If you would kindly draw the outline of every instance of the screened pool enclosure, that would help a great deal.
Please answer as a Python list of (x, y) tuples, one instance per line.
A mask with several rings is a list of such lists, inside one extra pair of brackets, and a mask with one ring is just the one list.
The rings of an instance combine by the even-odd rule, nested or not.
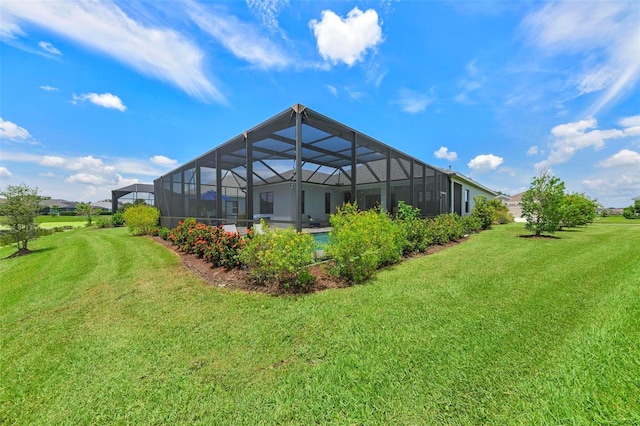
[(357, 202), (360, 208), (366, 209), (378, 206), (393, 213), (401, 200), (418, 208), (424, 217), (450, 212), (450, 179), (447, 173), (392, 148), (372, 138), (301, 105), (297, 104), (270, 119), (226, 142), (154, 181), (155, 206), (160, 209), (162, 225), (170, 228), (186, 217), (194, 217), (201, 222), (217, 225), (234, 223), (238, 228), (249, 227), (262, 217), (276, 226), (293, 226), (300, 231), (303, 227), (327, 225), (330, 214), (345, 202)]

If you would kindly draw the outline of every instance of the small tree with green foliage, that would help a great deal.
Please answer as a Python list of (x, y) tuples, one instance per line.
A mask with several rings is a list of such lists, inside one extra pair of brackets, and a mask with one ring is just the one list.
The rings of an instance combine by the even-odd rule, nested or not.
[(98, 214), (99, 209), (93, 206), (89, 202), (85, 203), (76, 203), (76, 214), (78, 215), (85, 216), (87, 220), (87, 226), (92, 226), (92, 216)]
[(38, 189), (22, 185), (8, 185), (5, 191), (0, 191), (0, 196), (5, 198), (4, 202), (0, 203), (0, 222), (10, 228), (9, 232), (16, 244), (18, 251), (16, 254), (26, 254), (30, 252), (27, 246), (29, 240), (37, 239), (37, 232), (38, 224), (36, 219), (41, 207), (40, 202), (42, 198), (38, 193)]
[(477, 218), (481, 224), (481, 229), (489, 229), (494, 224), (503, 224), (513, 222), (513, 217), (506, 206), (501, 200), (496, 198), (488, 200), (485, 196), (480, 195), (473, 198), (474, 200), (474, 207), (472, 210), (471, 215)]
[(569, 228), (574, 228), (580, 226), (585, 226), (589, 223), (592, 223), (596, 215), (597, 201), (589, 198), (583, 193), (574, 193), (570, 194), (565, 194), (561, 207), (561, 217), (559, 229), (566, 227)]
[(565, 185), (560, 179), (551, 175), (545, 171), (539, 176), (533, 178), (530, 189), (523, 194), (521, 205), (522, 205), (522, 215), (526, 220), (525, 228), (530, 231), (536, 236), (540, 236), (543, 233), (553, 233), (559, 229), (561, 219)]
[(125, 223), (131, 233), (135, 235), (146, 235), (150, 234), (151, 230), (158, 225), (160, 214), (159, 210), (155, 207), (144, 204), (139, 204), (127, 208), (123, 214)]
[(627, 218), (628, 219), (640, 219), (640, 198), (636, 199), (633, 205), (625, 208), (623, 210), (623, 217)]

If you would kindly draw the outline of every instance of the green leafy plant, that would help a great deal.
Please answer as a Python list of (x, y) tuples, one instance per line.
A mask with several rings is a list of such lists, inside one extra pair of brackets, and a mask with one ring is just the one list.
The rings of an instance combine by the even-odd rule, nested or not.
[(125, 222), (123, 213), (119, 212), (115, 212), (111, 217), (111, 222), (112, 226), (117, 227), (123, 226)]
[(111, 226), (111, 221), (105, 218), (100, 217), (96, 219), (96, 226), (99, 228), (107, 228)]
[(272, 228), (262, 220), (262, 233), (250, 232), (246, 241), (246, 245), (240, 252), (240, 258), (243, 264), (247, 266), (251, 278), (260, 283), (274, 282), (287, 287), (305, 287), (313, 283), (314, 278), (305, 267), (313, 263), (313, 238), (310, 234), (298, 233), (291, 227), (286, 229)]
[(522, 215), (526, 220), (525, 228), (533, 233), (534, 235), (539, 236), (543, 233), (553, 233), (559, 229), (562, 213), (561, 209), (564, 197), (564, 191), (565, 185), (559, 178), (552, 176), (547, 172), (543, 172), (540, 176), (533, 178), (530, 189), (523, 194), (522, 199)]
[(160, 217), (160, 213), (158, 209), (151, 206), (140, 204), (141, 205), (136, 205), (129, 208), (123, 213), (124, 220), (130, 232), (135, 235), (148, 235), (153, 227), (157, 225)]
[(38, 225), (36, 220), (38, 213), (41, 209), (40, 202), (42, 198), (38, 193), (38, 189), (29, 187), (23, 184), (18, 186), (8, 185), (5, 191), (0, 191), (0, 195), (6, 199), (0, 204), (0, 223), (6, 225), (9, 229), (8, 235), (11, 240), (16, 243), (19, 253), (29, 253), (28, 246), (28, 241), (32, 240), (38, 237), (37, 231)]
[(640, 198), (635, 200), (634, 204), (623, 209), (623, 217), (627, 219), (640, 219)]
[(329, 243), (327, 247), (327, 253), (333, 260), (332, 272), (348, 282), (361, 282), (373, 275), (377, 269), (384, 265), (396, 263), (400, 260), (406, 241), (403, 230), (384, 211), (378, 210), (359, 211), (357, 204), (346, 203), (334, 214), (330, 215), (330, 222), (333, 228), (329, 235)]
[(76, 214), (78, 215), (85, 216), (87, 220), (87, 226), (92, 226), (92, 216), (99, 214), (99, 209), (93, 206), (89, 202), (85, 203), (76, 203)]
[(427, 232), (427, 221), (420, 218), (420, 210), (408, 204), (401, 200), (398, 205), (398, 210), (396, 216), (397, 222), (402, 231), (405, 242), (403, 246), (403, 254), (417, 253), (421, 253), (425, 252), (431, 243), (430, 239)]

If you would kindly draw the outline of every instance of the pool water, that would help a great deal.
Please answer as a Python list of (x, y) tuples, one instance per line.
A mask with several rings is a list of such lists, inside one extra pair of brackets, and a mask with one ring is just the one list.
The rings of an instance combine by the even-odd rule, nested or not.
[(312, 235), (314, 239), (314, 243), (317, 248), (322, 248), (327, 245), (328, 245), (329, 241), (329, 234), (326, 232), (323, 232), (319, 233), (313, 233)]

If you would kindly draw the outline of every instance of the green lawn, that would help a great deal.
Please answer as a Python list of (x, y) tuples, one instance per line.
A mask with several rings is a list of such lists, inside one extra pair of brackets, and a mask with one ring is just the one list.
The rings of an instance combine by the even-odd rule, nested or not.
[[(80, 229), (44, 237), (29, 244), (36, 253), (0, 262), (0, 424), (360, 424), (640, 424), (640, 225), (596, 224), (587, 228), (557, 234), (562, 238), (538, 240), (517, 237), (525, 232), (522, 224), (511, 224), (472, 236), (467, 242), (429, 256), (414, 259), (384, 271), (363, 285), (302, 296), (277, 297), (212, 288), (181, 268), (178, 257), (146, 237), (130, 237), (125, 229)], [(0, 248), (0, 258), (9, 255), (14, 248)]]

